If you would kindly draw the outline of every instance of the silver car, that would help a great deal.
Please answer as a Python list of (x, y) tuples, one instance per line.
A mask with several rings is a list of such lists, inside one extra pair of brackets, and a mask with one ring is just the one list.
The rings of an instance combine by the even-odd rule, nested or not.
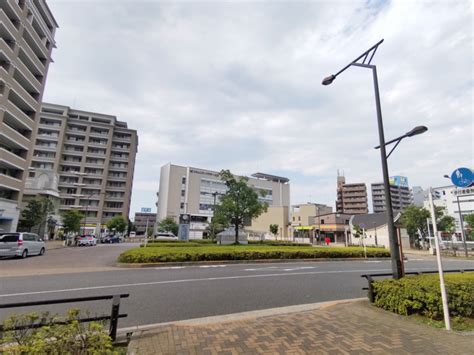
[(0, 233), (0, 256), (4, 256), (17, 257), (25, 258), (30, 255), (42, 255), (46, 252), (46, 247), (44, 242), (37, 234), (33, 233)]

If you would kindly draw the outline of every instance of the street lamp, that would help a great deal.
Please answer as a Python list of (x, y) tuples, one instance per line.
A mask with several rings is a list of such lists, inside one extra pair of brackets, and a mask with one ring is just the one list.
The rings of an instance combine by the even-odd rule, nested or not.
[[(459, 194), (456, 194), (457, 203), (460, 222), (461, 234), (463, 242), (464, 249), (466, 258), (468, 257), (468, 252), (466, 240), (466, 236), (464, 230), (464, 225), (463, 218), (461, 210), (459, 198)], [(446, 175), (443, 176), (443, 177), (451, 180), (450, 176)]]
[[(403, 277), (403, 270), (398, 240), (395, 231), (389, 179), (386, 149), (381, 108), (377, 74), (376, 66), (370, 64), (379, 46), (383, 41), (382, 39), (358, 57), (336, 73), (329, 76), (323, 79), (322, 84), (327, 85), (331, 84), (336, 78), (340, 74), (350, 67), (353, 66), (372, 69), (377, 117), (380, 148), (385, 196), (387, 206), (386, 210), (387, 214), (387, 222), (391, 253), (392, 269), (393, 278), (398, 279)], [(401, 136), (404, 138), (399, 137), (393, 141), (399, 141), (406, 137), (422, 133), (423, 129), (417, 128)], [(394, 147), (390, 153), (393, 151)]]

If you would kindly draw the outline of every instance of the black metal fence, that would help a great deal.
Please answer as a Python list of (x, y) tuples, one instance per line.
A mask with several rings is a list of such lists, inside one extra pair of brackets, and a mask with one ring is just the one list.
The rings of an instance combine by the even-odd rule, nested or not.
[[(23, 307), (43, 305), (47, 305), (68, 303), (83, 302), (112, 299), (112, 306), (110, 315), (106, 315), (94, 317), (81, 318), (76, 321), (83, 323), (88, 322), (110, 320), (109, 335), (114, 342), (115, 342), (117, 333), (119, 319), (127, 317), (127, 314), (120, 314), (120, 298), (129, 298), (129, 294), (119, 294), (117, 295), (109, 295), (99, 296), (83, 297), (63, 299), (58, 299), (38, 301), (23, 302), (0, 304), (0, 309)], [(57, 324), (67, 324), (73, 321), (63, 320), (65, 321), (57, 321), (46, 323), (40, 323), (28, 325), (24, 325), (10, 328), (7, 330), (20, 330), (30, 328), (39, 328), (46, 325)], [(4, 330), (0, 324), (0, 332)]]
[[(368, 287), (361, 288), (364, 290), (368, 290), (368, 297), (370, 302), (373, 303), (375, 299), (375, 296), (373, 288), (373, 279), (377, 277), (388, 277), (394, 275), (391, 273), (385, 273), (381, 274), (367, 274), (361, 275), (361, 277), (366, 278), (368, 282)], [(405, 272), (405, 275), (413, 275), (430, 274), (434, 274), (438, 273), (437, 269), (436, 271), (427, 271), (409, 272)], [(445, 273), (455, 273), (474, 272), (474, 269), (459, 269), (457, 270), (448, 270), (442, 271)]]

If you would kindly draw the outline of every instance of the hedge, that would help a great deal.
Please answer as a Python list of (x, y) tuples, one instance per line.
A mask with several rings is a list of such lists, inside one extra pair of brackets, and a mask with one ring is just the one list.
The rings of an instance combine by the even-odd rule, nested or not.
[[(245, 260), (278, 259), (306, 259), (329, 258), (364, 258), (364, 253), (363, 248), (328, 247), (300, 247), (292, 246), (288, 247), (280, 246), (270, 246), (264, 245), (260, 246), (248, 245), (231, 245), (229, 246), (178, 247), (166, 247), (136, 248), (126, 251), (120, 255), (118, 261), (125, 263), (148, 263), (171, 262), (206, 261)], [(367, 257), (389, 257), (390, 253), (386, 250), (367, 248)]]
[[(151, 240), (147, 242), (147, 246), (154, 247), (200, 247), (204, 246), (211, 247), (213, 246), (220, 247), (215, 241), (213, 242), (209, 240), (203, 239), (205, 240), (191, 240), (187, 242), (183, 241), (169, 241)], [(299, 243), (279, 241), (262, 241), (264, 242), (256, 241), (249, 241), (249, 245), (262, 246), (292, 246), (307, 247), (311, 247), (311, 244), (303, 243)], [(143, 242), (140, 246), (144, 246)]]
[[(386, 310), (403, 315), (419, 314), (434, 320), (439, 320), (443, 318), (442, 302), (438, 275), (420, 275), (416, 276), (409, 276), (398, 280), (388, 279), (373, 282), (375, 297), (375, 305)], [(448, 298), (448, 305), (451, 316), (474, 318), (474, 273), (466, 273), (462, 274), (445, 274), (445, 281)]]

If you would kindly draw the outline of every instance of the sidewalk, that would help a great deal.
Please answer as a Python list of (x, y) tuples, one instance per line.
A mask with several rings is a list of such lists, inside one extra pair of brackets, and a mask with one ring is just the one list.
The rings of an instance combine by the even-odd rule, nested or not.
[(372, 306), (365, 300), (352, 300), (288, 307), (223, 316), (205, 318), (157, 325), (147, 330), (134, 331), (128, 350), (128, 355), (159, 354), (367, 354), (472, 354), (473, 342), (473, 334), (451, 333), (407, 320), (400, 316), (383, 311)]
[(64, 241), (60, 240), (50, 240), (45, 242), (46, 244), (46, 248), (47, 250), (51, 250), (65, 248), (64, 243)]

